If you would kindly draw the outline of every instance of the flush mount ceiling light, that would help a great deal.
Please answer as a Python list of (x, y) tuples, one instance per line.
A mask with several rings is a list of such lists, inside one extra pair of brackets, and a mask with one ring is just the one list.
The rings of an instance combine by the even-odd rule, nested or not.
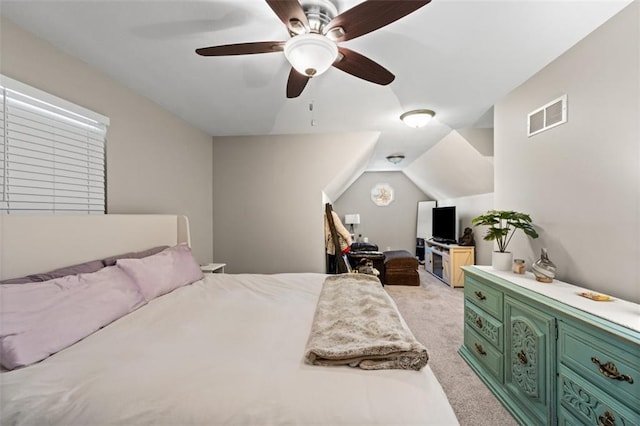
[(400, 163), (406, 157), (402, 154), (393, 154), (386, 157), (387, 160), (395, 165), (396, 164)]
[(435, 116), (435, 112), (431, 110), (427, 109), (418, 109), (403, 113), (400, 118), (404, 123), (410, 127), (418, 128), (426, 126), (431, 120)]
[(287, 41), (284, 48), (284, 53), (287, 59), (296, 71), (305, 76), (312, 77), (322, 74), (334, 63), (338, 56), (338, 48), (335, 42), (324, 36), (316, 33), (309, 33), (295, 36)]

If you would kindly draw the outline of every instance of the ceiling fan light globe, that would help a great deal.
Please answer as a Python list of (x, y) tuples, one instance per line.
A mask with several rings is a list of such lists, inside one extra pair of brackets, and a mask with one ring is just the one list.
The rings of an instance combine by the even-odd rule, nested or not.
[(423, 127), (427, 125), (435, 115), (434, 111), (426, 109), (417, 109), (419, 110), (414, 110), (403, 113), (400, 118), (406, 125), (410, 127), (417, 128)]
[(297, 71), (301, 74), (310, 77), (316, 76), (325, 72), (335, 61), (338, 55), (338, 49), (336, 43), (322, 35), (313, 33), (298, 35), (289, 39), (285, 45), (284, 50), (285, 56), (292, 66)]

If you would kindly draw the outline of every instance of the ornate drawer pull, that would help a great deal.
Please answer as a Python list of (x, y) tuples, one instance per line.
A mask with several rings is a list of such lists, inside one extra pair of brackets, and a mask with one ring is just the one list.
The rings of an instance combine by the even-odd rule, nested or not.
[(524, 365), (525, 365), (529, 362), (528, 361), (526, 354), (523, 349), (517, 354), (517, 357), (520, 363)]
[(606, 412), (598, 417), (598, 425), (601, 426), (615, 426), (615, 418), (611, 412), (607, 411)]
[(478, 317), (475, 323), (478, 328), (482, 328), (483, 326), (482, 319), (479, 317)]
[(475, 291), (475, 293), (474, 293), (477, 299), (481, 300), (485, 300), (486, 298), (487, 297), (483, 295), (481, 291)]
[(484, 350), (481, 344), (475, 343), (475, 347), (477, 352), (481, 355), (486, 356), (487, 354)]
[(608, 378), (620, 381), (626, 381), (631, 384), (635, 383), (633, 379), (630, 375), (620, 374), (617, 368), (614, 363), (610, 362), (604, 363), (605, 364), (600, 363), (599, 359), (595, 357), (591, 357), (591, 361), (598, 366), (601, 374)]

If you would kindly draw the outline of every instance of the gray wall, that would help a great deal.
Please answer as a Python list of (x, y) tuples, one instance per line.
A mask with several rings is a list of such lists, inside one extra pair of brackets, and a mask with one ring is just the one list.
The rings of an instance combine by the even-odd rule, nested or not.
[(193, 251), (199, 262), (212, 262), (212, 138), (84, 63), (62, 52), (48, 43), (21, 29), (3, 17), (0, 26), (1, 45), (0, 72), (10, 77), (109, 117), (111, 122), (107, 136), (107, 204), (109, 213), (162, 213), (187, 215), (190, 221)]
[[(528, 265), (537, 258), (541, 247), (547, 247), (550, 258), (558, 266), (558, 279), (640, 303), (640, 106), (640, 56), (640, 4), (636, 1), (499, 102), (495, 109), (495, 206), (499, 209), (512, 209), (530, 213), (540, 234), (539, 240), (514, 239), (510, 247), (515, 256), (525, 258)], [(565, 93), (568, 95), (568, 123), (531, 137), (526, 137), (526, 118), (528, 113)]]
[[(361, 223), (357, 227), (354, 233), (368, 237), (369, 241), (378, 244), (380, 251), (405, 249), (415, 255), (417, 220), (417, 203), (429, 199), (416, 185), (401, 172), (365, 172), (334, 203), (334, 209), (344, 221), (344, 214), (356, 213), (360, 214)], [(387, 183), (395, 190), (395, 200), (388, 206), (377, 206), (371, 199), (371, 189), (380, 183)]]
[[(377, 140), (377, 131), (351, 134), (288, 135), (231, 137), (214, 137), (213, 162), (213, 195), (214, 201), (213, 224), (214, 261), (228, 263), (225, 271), (236, 273), (325, 272), (323, 212), (323, 193), (343, 187), (342, 183), (365, 164)], [(336, 195), (329, 194), (328, 199), (335, 199)]]

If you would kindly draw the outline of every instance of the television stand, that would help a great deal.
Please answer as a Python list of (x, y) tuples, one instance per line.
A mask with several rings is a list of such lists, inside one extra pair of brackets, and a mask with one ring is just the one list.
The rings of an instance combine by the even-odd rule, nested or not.
[(472, 246), (462, 246), (455, 244), (440, 243), (432, 240), (425, 240), (425, 270), (452, 287), (464, 287), (464, 275), (461, 266), (475, 265), (475, 248)]

